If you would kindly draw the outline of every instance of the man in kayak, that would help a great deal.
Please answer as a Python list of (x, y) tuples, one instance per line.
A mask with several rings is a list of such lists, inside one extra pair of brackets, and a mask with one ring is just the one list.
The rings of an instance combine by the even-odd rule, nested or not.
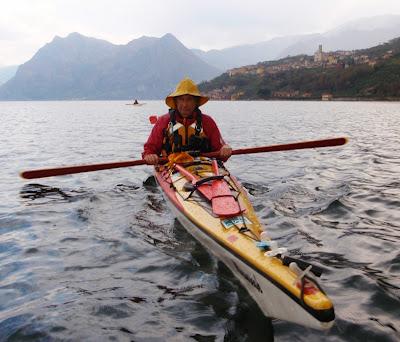
[(208, 97), (202, 96), (199, 91), (195, 83), (187, 78), (181, 81), (177, 86), (174, 92), (167, 96), (165, 101), (169, 108), (169, 113), (158, 118), (144, 147), (143, 158), (147, 164), (157, 165), (160, 156), (165, 157), (171, 153), (186, 151), (195, 151), (206, 152), (219, 151), (219, 158), (226, 160), (232, 155), (232, 148), (225, 143), (215, 122), (211, 117), (201, 112), (199, 107), (208, 101)]

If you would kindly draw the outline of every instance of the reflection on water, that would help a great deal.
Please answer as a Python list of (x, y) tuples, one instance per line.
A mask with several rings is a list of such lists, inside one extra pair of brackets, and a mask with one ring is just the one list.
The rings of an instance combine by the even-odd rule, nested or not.
[(239, 156), (232, 157), (227, 166), (248, 190), (260, 218), (269, 228), (270, 235), (289, 249), (290, 254), (323, 267), (321, 285), (334, 301), (337, 321), (329, 332), (317, 332), (291, 323), (265, 318), (255, 303), (223, 264), (214, 259), (206, 248), (197, 243), (171, 215), (146, 166), (43, 179), (39, 182), (23, 181), (16, 176), (23, 169), (135, 159), (139, 159), (143, 142), (151, 128), (147, 116), (165, 112), (163, 102), (149, 101), (145, 107), (128, 108), (121, 102), (0, 102), (2, 144), (0, 148), (1, 175), (0, 226), (0, 341), (41, 340), (200, 341), (278, 341), (373, 340), (395, 341), (400, 339), (398, 311), (400, 299), (400, 226), (399, 153), (400, 105), (396, 103), (284, 102), (209, 102), (202, 110), (215, 116), (225, 137), (234, 148), (307, 140), (345, 135), (351, 138), (349, 145), (337, 148)]

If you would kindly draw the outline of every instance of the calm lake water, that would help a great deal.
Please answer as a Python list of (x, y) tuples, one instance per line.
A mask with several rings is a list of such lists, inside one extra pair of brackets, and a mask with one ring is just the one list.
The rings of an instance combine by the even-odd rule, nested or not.
[(334, 303), (337, 317), (334, 327), (329, 332), (319, 332), (290, 323), (266, 318), (232, 274), (174, 220), (157, 188), (142, 184), (152, 173), (151, 167), (144, 166), (28, 181), (18, 178), (18, 171), (37, 168), (138, 159), (151, 127), (147, 116), (167, 112), (162, 101), (154, 101), (140, 107), (128, 106), (118, 101), (82, 102), (0, 102), (0, 341), (272, 341), (398, 341), (400, 337), (400, 103), (352, 102), (210, 102), (202, 110), (216, 119), (226, 140), (235, 148), (344, 136), (351, 138), (349, 144), (335, 148), (234, 156), (226, 165), (250, 191), (254, 205), (263, 223), (269, 227), (270, 235), (289, 250), (291, 254), (324, 266), (321, 284)]

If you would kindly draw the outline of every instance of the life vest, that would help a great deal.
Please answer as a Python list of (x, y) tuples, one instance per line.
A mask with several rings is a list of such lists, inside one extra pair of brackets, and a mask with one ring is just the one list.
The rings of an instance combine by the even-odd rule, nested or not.
[(187, 127), (184, 125), (176, 121), (176, 111), (172, 109), (169, 110), (170, 120), (168, 126), (164, 131), (164, 135), (162, 153), (163, 157), (172, 153), (187, 151), (191, 151), (210, 152), (210, 145), (209, 140), (205, 134), (202, 127), (202, 113), (198, 108), (196, 111), (196, 121)]

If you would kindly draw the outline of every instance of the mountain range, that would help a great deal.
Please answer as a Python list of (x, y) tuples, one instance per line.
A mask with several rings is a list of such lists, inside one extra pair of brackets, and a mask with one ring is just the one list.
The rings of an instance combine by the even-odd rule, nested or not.
[(254, 64), (258, 62), (280, 59), (289, 56), (293, 56), (301, 54), (313, 54), (321, 43), (325, 51), (348, 50), (352, 50), (363, 49), (375, 46), (400, 36), (400, 15), (384, 15), (372, 17), (363, 18), (349, 22), (334, 29), (321, 33), (277, 37), (270, 40), (254, 44), (240, 45), (223, 49), (206, 51), (195, 49), (192, 50), (206, 62), (220, 69), (225, 70), (237, 67)]
[(187, 75), (198, 82), (212, 78), (220, 74), (221, 70), (211, 66), (196, 56), (171, 34), (167, 34), (160, 38), (144, 37), (134, 40), (125, 45), (115, 45), (103, 40), (86, 37), (78, 33), (73, 33), (64, 38), (56, 37), (37, 52), (32, 59), (19, 67), (14, 77), (0, 87), (0, 99), (7, 100), (51, 100), (74, 99), (127, 99), (136, 98), (157, 99), (172, 91), (179, 80)]
[(0, 86), (5, 83), (14, 76), (18, 68), (18, 66), (14, 65), (12, 66), (10, 66), (0, 67)]
[(37, 51), (33, 58), (20, 66), (14, 76), (1, 86), (1, 77), (5, 80), (13, 75), (16, 69), (0, 69), (0, 100), (52, 100), (75, 99), (160, 99), (173, 90), (179, 80), (187, 76), (198, 82), (211, 79), (232, 68), (299, 54), (313, 54), (321, 43), (324, 51), (361, 49), (370, 47), (400, 36), (400, 16), (388, 15), (356, 20), (324, 33), (279, 37), (260, 43), (236, 46), (224, 49), (205, 51), (194, 49), (190, 50), (171, 34), (167, 34), (160, 38), (148, 37), (144, 36), (125, 45), (116, 45), (104, 40), (87, 37), (77, 33), (72, 33), (65, 38), (57, 37)]

